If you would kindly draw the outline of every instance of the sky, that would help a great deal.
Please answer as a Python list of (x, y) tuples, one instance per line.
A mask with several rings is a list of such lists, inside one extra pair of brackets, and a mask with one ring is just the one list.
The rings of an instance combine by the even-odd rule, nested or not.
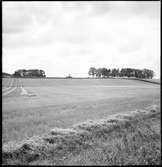
[(76, 1), (33, 1), (28, 2), (23, 1), (7, 2), (2, 1), (2, 68), (3, 72), (13, 73), (19, 69), (43, 69), (48, 77), (64, 77), (70, 74), (74, 77), (87, 77), (89, 68), (93, 67), (120, 68), (133, 68), (142, 69), (147, 68), (153, 70), (156, 78), (160, 78), (160, 5), (160, 1)]

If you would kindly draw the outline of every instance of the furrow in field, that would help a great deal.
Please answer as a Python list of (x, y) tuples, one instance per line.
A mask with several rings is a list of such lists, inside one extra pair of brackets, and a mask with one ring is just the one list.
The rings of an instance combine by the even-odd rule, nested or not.
[(11, 93), (15, 90), (16, 90), (17, 87), (14, 87), (8, 91), (4, 93), (3, 92), (3, 96), (5, 96)]
[(11, 78), (4, 78), (6, 79), (2, 79), (2, 86), (3, 88), (8, 87), (9, 83), (10, 85)]
[(7, 82), (9, 83), (10, 82), (11, 83), (7, 85), (10, 85), (8, 87), (4, 88), (3, 87), (3, 92), (8, 90), (11, 89), (12, 85), (13, 85), (14, 79), (12, 78), (11, 77), (10, 81)]
[(3, 96), (6, 96), (11, 94), (12, 93), (18, 88), (16, 83), (17, 81), (17, 80), (13, 78), (14, 79), (10, 79), (12, 80), (10, 86), (11, 87), (7, 87), (9, 88), (4, 91), (3, 92)]
[(18, 86), (21, 87), (23, 86), (22, 83), (21, 79), (19, 77), (18, 82)]
[(19, 78), (19, 86), (21, 90), (20, 96), (21, 95), (28, 95), (28, 94), (27, 90), (23, 88), (23, 85), (21, 80)]
[(6, 87), (8, 88), (3, 88), (3, 92), (4, 92), (10, 89), (12, 87)]
[(8, 92), (11, 88), (12, 90), (14, 79), (12, 77), (10, 80), (10, 83), (8, 87), (4, 88), (3, 89), (3, 93)]

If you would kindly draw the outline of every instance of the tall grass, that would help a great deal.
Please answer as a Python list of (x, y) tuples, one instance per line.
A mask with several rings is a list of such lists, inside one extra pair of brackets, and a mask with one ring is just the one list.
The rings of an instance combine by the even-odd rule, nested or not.
[(160, 108), (156, 106), (152, 106), (151, 108), (147, 108), (147, 110), (141, 110), (125, 114), (112, 116), (106, 119), (85, 122), (80, 124), (77, 124), (67, 129), (61, 129), (57, 128), (53, 129), (49, 133), (38, 137), (36, 136), (28, 140), (24, 141), (20, 143), (9, 143), (3, 146), (3, 150), (2, 154), (3, 164), (18, 165), (79, 165), (157, 165), (161, 164), (161, 151), (160, 118)]

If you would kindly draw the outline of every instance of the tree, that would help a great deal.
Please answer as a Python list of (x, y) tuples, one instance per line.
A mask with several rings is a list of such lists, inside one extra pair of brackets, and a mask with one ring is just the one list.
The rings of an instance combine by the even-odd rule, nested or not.
[(40, 70), (40, 76), (42, 77), (46, 77), (45, 72), (44, 70)]
[(139, 70), (136, 69), (135, 72), (135, 77), (138, 78), (139, 78)]
[(89, 72), (88, 70), (88, 75), (92, 75), (94, 77), (96, 74), (96, 68), (94, 67), (90, 67)]
[(130, 77), (143, 78), (152, 79), (154, 76), (154, 71), (153, 71), (149, 69), (142, 69), (144, 70), (129, 68), (123, 68), (120, 70), (115, 68), (111, 69), (104, 68), (106, 67), (96, 69), (93, 67), (91, 67), (89, 71), (89, 75), (94, 75), (92, 76), (96, 75), (98, 77), (110, 77), (108, 76), (116, 77), (120, 76), (121, 77)]
[(155, 75), (154, 71), (152, 70), (150, 70), (150, 78), (152, 79)]
[(126, 76), (129, 77), (131, 76), (131, 71), (133, 71), (129, 68), (127, 68), (126, 71)]
[(17, 77), (46, 77), (45, 72), (46, 71), (35, 69), (31, 69), (27, 70), (23, 69), (22, 69), (15, 71), (16, 72), (12, 75), (14, 76)]
[(115, 77), (118, 75), (119, 71), (118, 69), (113, 68), (111, 74), (112, 72), (112, 76)]
[(97, 70), (96, 68), (96, 75), (97, 77), (101, 77), (102, 75), (102, 68), (98, 68)]
[(108, 70), (106, 68), (102, 68), (101, 73), (103, 77), (109, 76), (108, 75)]
[(107, 72), (107, 73), (108, 78), (111, 74), (111, 69), (108, 69)]
[(154, 75), (154, 72), (153, 71), (148, 69), (144, 69), (144, 74), (146, 79), (147, 78), (150, 79), (148, 78), (152, 79)]
[(117, 78), (118, 76), (119, 78), (120, 71), (119, 73), (119, 69), (116, 69), (116, 74), (115, 72)]
[(119, 76), (122, 77), (126, 76), (126, 69), (122, 68), (120, 72)]

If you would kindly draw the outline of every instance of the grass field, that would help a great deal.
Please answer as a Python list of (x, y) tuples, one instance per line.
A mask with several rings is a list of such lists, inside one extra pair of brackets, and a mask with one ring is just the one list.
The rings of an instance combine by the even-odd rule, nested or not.
[(161, 165), (161, 145), (160, 112), (160, 107), (157, 105), (153, 105), (143, 110), (137, 110), (132, 112), (128, 112), (124, 114), (118, 114), (94, 121), (93, 120), (84, 122), (82, 123), (76, 124), (69, 128), (55, 128), (40, 137), (41, 136), (36, 136), (24, 141), (15, 143), (9, 143), (3, 146), (3, 150), (2, 155), (3, 165), (114, 165)]
[(7, 143), (11, 141), (20, 141), (36, 135), (41, 135), (56, 127), (61, 128), (66, 128), (71, 126), (74, 124), (89, 120), (90, 119), (94, 120), (101, 119), (114, 114), (127, 112), (139, 109), (143, 109), (148, 106), (160, 103), (160, 85), (140, 81), (116, 79), (97, 79), (93, 80), (89, 79), (25, 79), (7, 78), (3, 78), (3, 97), (2, 101), (3, 117), (3, 127), (2, 142)]
[(155, 82), (160, 83), (161, 82), (160, 79), (146, 79), (146, 80)]

